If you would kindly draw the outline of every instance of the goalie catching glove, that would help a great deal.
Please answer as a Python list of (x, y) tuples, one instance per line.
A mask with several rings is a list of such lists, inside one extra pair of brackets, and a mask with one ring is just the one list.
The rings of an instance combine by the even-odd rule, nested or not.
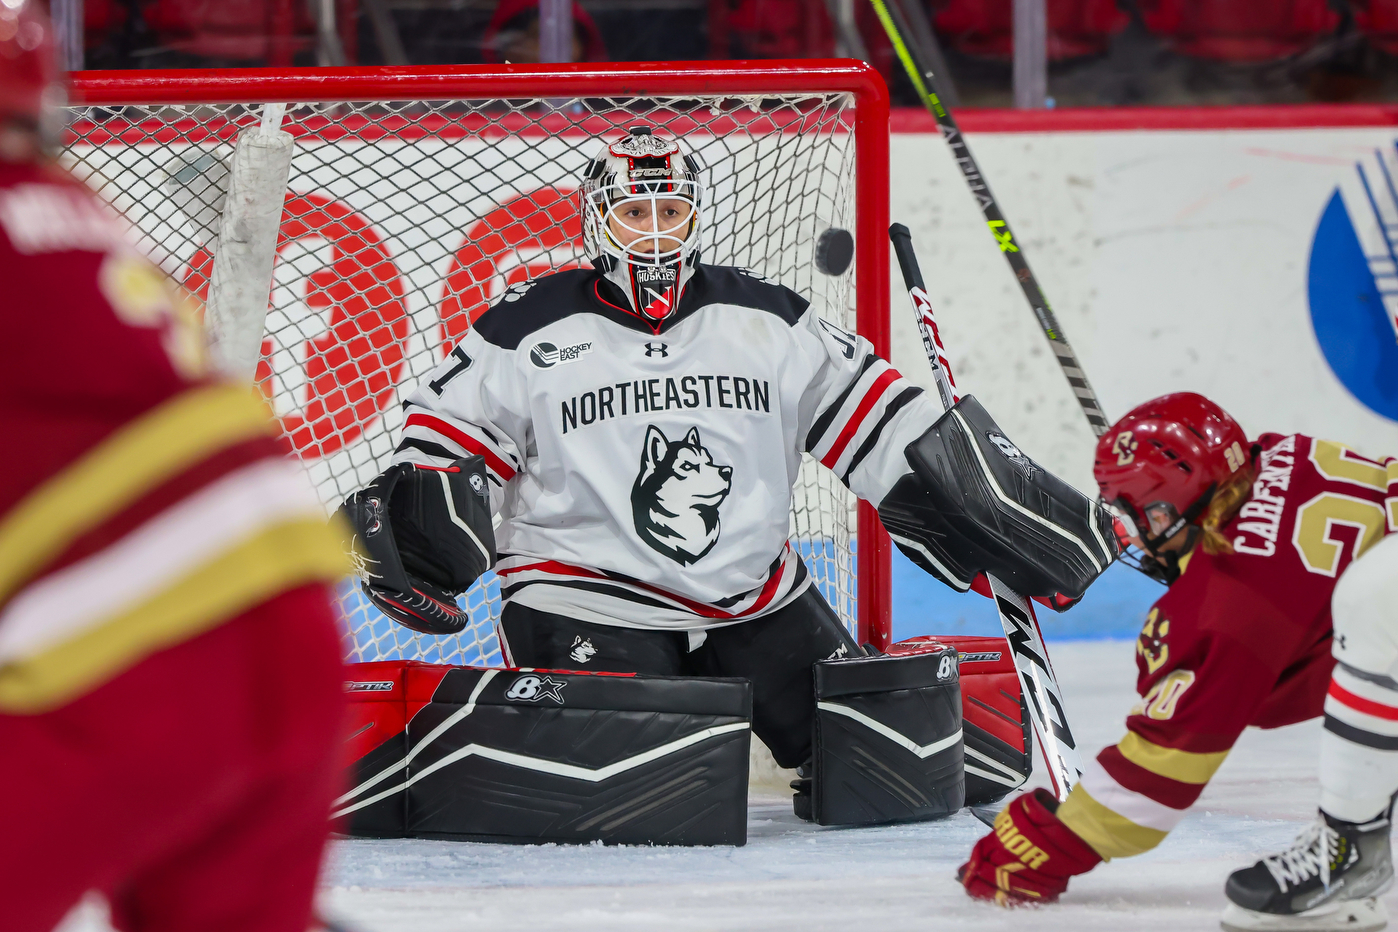
[(349, 496), (340, 509), (353, 531), (351, 548), (361, 568), (361, 584), (368, 599), (389, 617), (414, 630), (433, 635), (456, 634), (465, 628), (470, 616), (457, 605), (456, 598), (494, 564), (496, 554), (484, 460), (480, 455), (459, 459), (448, 468), (402, 463), (390, 467), (364, 489)]
[(1110, 516), (1096, 503), (1028, 458), (1006, 437), (974, 396), (965, 396), (904, 451), (913, 472), (899, 480), (880, 503), (879, 514), (890, 535), (906, 555), (925, 570), (962, 592), (982, 573), (993, 575), (1017, 592), (1027, 596), (1077, 598), (1116, 558), (1119, 551)]

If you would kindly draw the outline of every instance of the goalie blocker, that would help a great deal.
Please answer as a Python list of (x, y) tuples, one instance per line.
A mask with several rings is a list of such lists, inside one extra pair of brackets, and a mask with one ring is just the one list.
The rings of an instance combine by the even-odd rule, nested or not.
[(348, 497), (340, 509), (354, 533), (349, 547), (359, 566), (362, 588), (371, 602), (391, 618), (412, 629), (432, 635), (458, 634), (470, 621), (469, 615), (457, 605), (456, 598), (495, 562), (495, 545), (484, 459), (477, 454), (459, 459), (447, 468), (405, 463), (391, 466), (365, 488)]
[(1115, 559), (1119, 551), (1109, 515), (1098, 504), (1024, 455), (1004, 434), (973, 395), (961, 399), (904, 452), (913, 472), (900, 480), (878, 506), (882, 522), (901, 550), (920, 567), (958, 590), (966, 591), (979, 574), (993, 575), (1019, 594), (1050, 598), (1060, 594), (1074, 601)]

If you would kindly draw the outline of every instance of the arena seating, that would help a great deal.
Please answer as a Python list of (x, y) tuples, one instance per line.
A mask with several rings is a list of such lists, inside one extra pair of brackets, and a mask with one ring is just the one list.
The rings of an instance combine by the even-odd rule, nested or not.
[[(1321, 37), (1335, 29), (1340, 18), (1325, 0), (1140, 0), (1140, 8), (1146, 25), (1153, 33), (1168, 40), (1174, 50), (1193, 57), (1234, 62), (1260, 62), (1284, 58), (1309, 48)], [(1398, 16), (1384, 21), (1398, 24)]]
[(1398, 55), (1398, 0), (1352, 0), (1356, 24), (1371, 44), (1389, 54)]
[[(938, 6), (934, 21), (937, 32), (952, 47), (965, 54), (1004, 59), (1011, 58), (1013, 43), (1013, 0), (947, 0)], [(1049, 59), (1056, 61), (1097, 54), (1105, 51), (1112, 36), (1126, 26), (1127, 16), (1117, 6), (1115, 0), (1047, 0)]]
[(822, 0), (711, 0), (709, 17), (711, 58), (804, 58), (833, 56), (835, 49), (834, 29)]
[[(315, 49), (315, 23), (306, 4), (297, 0), (144, 0), (141, 5), (142, 16), (162, 47), (217, 61), (260, 62), (275, 66), (291, 65), (297, 53)], [(353, 23), (357, 5), (356, 0), (336, 0), (337, 21), (347, 56), (353, 61), (354, 30), (346, 26)], [(121, 6), (109, 0), (87, 0), (88, 10), (97, 5)]]

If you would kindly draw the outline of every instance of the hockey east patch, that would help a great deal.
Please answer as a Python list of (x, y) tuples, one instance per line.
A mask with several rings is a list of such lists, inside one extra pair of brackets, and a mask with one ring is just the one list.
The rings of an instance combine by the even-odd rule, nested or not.
[(682, 565), (693, 564), (712, 550), (721, 534), (719, 508), (731, 490), (732, 466), (716, 464), (709, 450), (703, 446), (697, 428), (693, 426), (681, 441), (670, 441), (658, 427), (651, 425), (647, 429), (641, 457), (641, 467), (632, 489), (631, 499), (636, 532), (648, 546)]

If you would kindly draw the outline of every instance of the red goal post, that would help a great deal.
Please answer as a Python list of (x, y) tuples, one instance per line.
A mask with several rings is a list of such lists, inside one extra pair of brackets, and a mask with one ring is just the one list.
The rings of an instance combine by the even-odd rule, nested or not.
[[(851, 321), (883, 357), (889, 355), (889, 97), (880, 75), (863, 63), (841, 60), (789, 61), (182, 71), (83, 72), (72, 77), (65, 163), (128, 218), (142, 247), (196, 294), (207, 287), (221, 194), (217, 164), (242, 130), (255, 126), (269, 104), (286, 104), (284, 130), (319, 156), (307, 164), (294, 163), (276, 250), (280, 267), (320, 260), (289, 257), (299, 237), (308, 253), (330, 243), (330, 263), (292, 280), (311, 309), (331, 304), (329, 337), (302, 330), (306, 321), (277, 306), (283, 276), (275, 279), (259, 376), (270, 399), (298, 391), (302, 409), (283, 419), (327, 500), (346, 493), (345, 484), (386, 463), (390, 412), (390, 372), (414, 379), (428, 362), (450, 344), (449, 297), (463, 322), (467, 304), (448, 284), (437, 307), (414, 306), (411, 276), (396, 277), (395, 259), (429, 253), (425, 246), (404, 247), (394, 221), (409, 225), (415, 208), (435, 198), (451, 198), (461, 181), (444, 154), (427, 169), (406, 170), (405, 145), (451, 154), (453, 145), (505, 134), (580, 141), (646, 117), (675, 132), (770, 134), (777, 142), (750, 157), (757, 162), (782, 158), (783, 138), (844, 133), (855, 142), (843, 168), (856, 246)], [(873, 507), (861, 502), (856, 515), (857, 624), (860, 640), (884, 648), (891, 639), (890, 543)], [(801, 235), (771, 230), (772, 246), (745, 244), (730, 249), (729, 261), (765, 248), (808, 288), (820, 285), (789, 258), (799, 252), (810, 266), (814, 213), (796, 214), (790, 204), (826, 197), (785, 176), (780, 182)], [(343, 305), (357, 300), (378, 330), (356, 329), (346, 343), (375, 344), (359, 357), (347, 357), (364, 384), (345, 384), (322, 341), (353, 329)], [(326, 471), (327, 443), (346, 445), (344, 424), (354, 422), (361, 453), (348, 479)], [(533, 197), (523, 215), (510, 203), (496, 203), (504, 222), (534, 230), (530, 216), (563, 217), (564, 188), (554, 202)], [(305, 339), (299, 375), (278, 370), (268, 346), (285, 333)], [(771, 182), (741, 167), (728, 186), (761, 200)], [(530, 242), (545, 258), (519, 275), (559, 265), (548, 251), (561, 241), (546, 230)], [(460, 241), (464, 230), (443, 227), (444, 214), (429, 216), (416, 240), (448, 235)], [(344, 155), (349, 142), (369, 147), (390, 137), (389, 154)], [(381, 210), (364, 221), (354, 206), (366, 197)], [(465, 277), (475, 299), (486, 297), (486, 285)], [(416, 325), (429, 312), (442, 318), (437, 328)], [(379, 221), (391, 200), (410, 205)], [(446, 263), (434, 252), (419, 263), (434, 269)], [(470, 226), (487, 240), (499, 226)], [(472, 171), (499, 171), (498, 166), (472, 163)], [(451, 270), (462, 273), (460, 249)], [(377, 418), (374, 438), (365, 424)], [(448, 660), (442, 651), (422, 658)]]

